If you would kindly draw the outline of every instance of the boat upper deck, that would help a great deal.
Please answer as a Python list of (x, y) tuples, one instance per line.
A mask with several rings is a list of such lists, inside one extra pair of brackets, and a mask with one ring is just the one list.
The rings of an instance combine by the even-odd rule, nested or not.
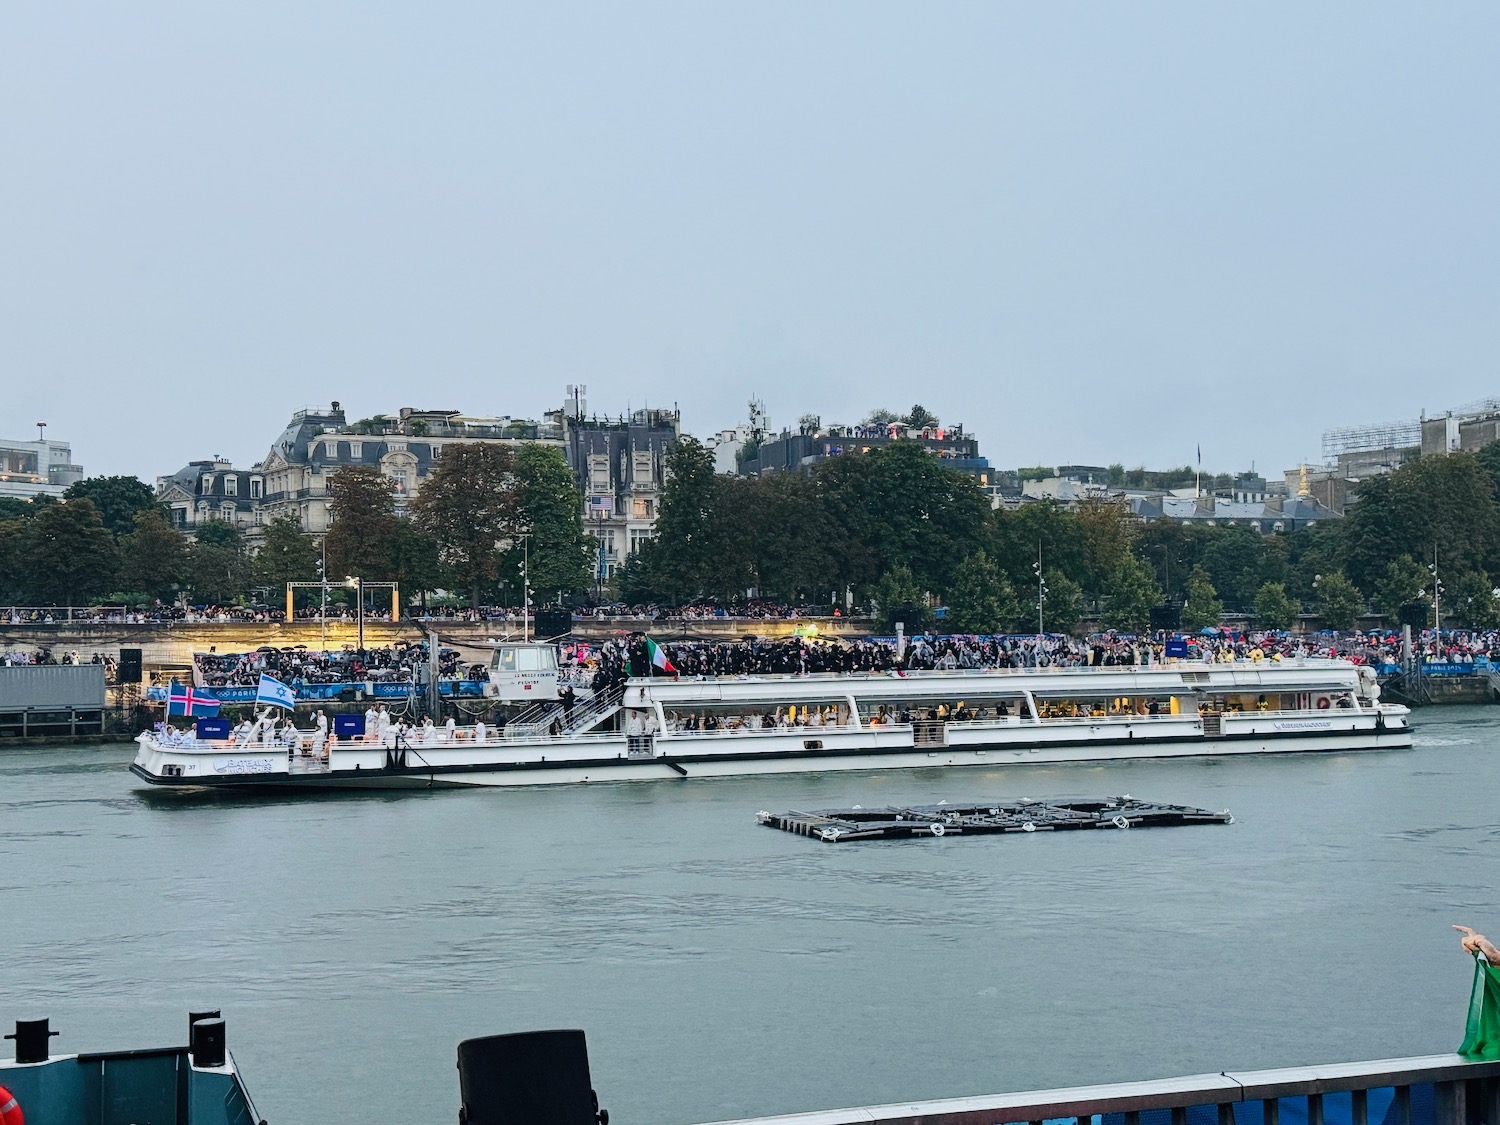
[(681, 679), (633, 679), (626, 684), (624, 703), (627, 708), (646, 708), (658, 703), (668, 707), (717, 702), (764, 702), (797, 703), (847, 697), (859, 700), (918, 700), (938, 695), (969, 698), (1017, 699), (1026, 696), (1182, 696), (1219, 692), (1348, 692), (1360, 689), (1361, 667), (1342, 660), (1308, 659), (1278, 662), (1194, 663), (1066, 668), (965, 669), (894, 673), (822, 673)]

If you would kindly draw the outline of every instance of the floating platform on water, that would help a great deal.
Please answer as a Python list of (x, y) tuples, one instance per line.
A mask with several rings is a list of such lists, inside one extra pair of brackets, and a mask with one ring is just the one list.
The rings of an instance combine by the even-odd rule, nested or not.
[(1126, 795), (1120, 797), (1035, 800), (904, 806), (900, 807), (833, 809), (775, 814), (764, 811), (757, 814), (757, 823), (827, 842), (900, 839), (1054, 831), (1172, 827), (1203, 824), (1231, 824), (1234, 820), (1228, 810), (1218, 811), (1138, 800)]

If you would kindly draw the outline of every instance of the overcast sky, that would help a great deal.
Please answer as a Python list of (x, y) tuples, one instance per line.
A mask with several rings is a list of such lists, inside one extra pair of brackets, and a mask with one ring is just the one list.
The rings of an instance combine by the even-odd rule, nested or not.
[(994, 464), (1185, 464), (1201, 442), (1205, 468), (1280, 470), (1317, 455), (1325, 426), (1396, 419), (1498, 393), (1500, 8), (1493, 4), (747, 3), (90, 3), (12, 0), (0, 15), (0, 436), (26, 438), (41, 418), (89, 472), (152, 476), (217, 453), (246, 465), (262, 457), (294, 408), (339, 399), (354, 418), (407, 405), (527, 417), (561, 404), (565, 383), (588, 383), (592, 411), (678, 403), (690, 433), (732, 427), (757, 395), (778, 427), (809, 411), (835, 422), (917, 403), (976, 432)]

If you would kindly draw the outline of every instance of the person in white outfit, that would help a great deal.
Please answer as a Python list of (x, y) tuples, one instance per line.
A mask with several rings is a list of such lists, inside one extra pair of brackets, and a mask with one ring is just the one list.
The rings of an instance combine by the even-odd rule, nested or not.
[(477, 720), (474, 725), (474, 738), (476, 743), (482, 743), (486, 740), (487, 734), (486, 724), (481, 720)]
[(451, 716), (447, 718), (445, 725), (446, 741), (451, 744), (456, 741), (456, 732), (457, 726), (455, 718)]

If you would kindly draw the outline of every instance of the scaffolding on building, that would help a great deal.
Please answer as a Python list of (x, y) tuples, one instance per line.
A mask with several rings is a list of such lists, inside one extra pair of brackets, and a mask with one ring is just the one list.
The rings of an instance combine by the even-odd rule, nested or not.
[(1324, 430), (1322, 437), (1322, 455), (1325, 462), (1334, 463), (1344, 454), (1419, 446), (1421, 442), (1421, 423), (1417, 419), (1403, 421), (1340, 427)]

